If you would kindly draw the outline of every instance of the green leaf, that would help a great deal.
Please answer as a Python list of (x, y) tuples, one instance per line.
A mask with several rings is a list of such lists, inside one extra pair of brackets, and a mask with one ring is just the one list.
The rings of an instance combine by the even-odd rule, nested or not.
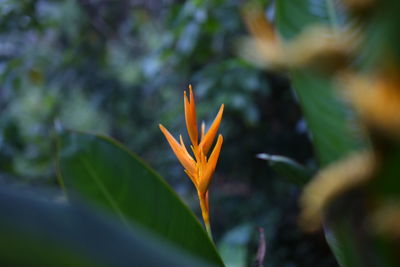
[[(280, 34), (284, 39), (290, 39), (296, 36), (308, 26), (315, 24), (324, 24), (335, 28), (345, 20), (345, 16), (344, 11), (340, 5), (339, 7), (338, 1), (332, 0), (321, 0), (317, 1), (313, 0), (293, 0), (289, 1), (285, 0), (276, 0), (276, 17), (277, 27)], [(340, 13), (336, 11), (340, 9)]]
[[(294, 89), (299, 99), (308, 126), (311, 133), (315, 151), (320, 164), (324, 166), (340, 158), (361, 145), (362, 141), (355, 135), (356, 129), (351, 128), (352, 122), (352, 114), (337, 94), (334, 87), (334, 82), (332, 78), (319, 72), (303, 68), (302, 70), (294, 69), (290, 73)], [(336, 12), (334, 8), (341, 9), (336, 1), (328, 0), (321, 1), (303, 0), (294, 0), (290, 1), (278, 0), (276, 4), (276, 21), (279, 32), (284, 39), (290, 39), (298, 35), (307, 27), (314, 24), (322, 24), (329, 25), (334, 28), (338, 27), (339, 21), (343, 21), (344, 14)]]
[(74, 132), (66, 132), (60, 136), (58, 141), (59, 175), (66, 190), (71, 196), (76, 192), (91, 202), (96, 204), (114, 215), (121, 221), (128, 225), (132, 223), (141, 225), (161, 237), (171, 242), (176, 246), (204, 260), (217, 265), (224, 265), (214, 245), (199, 222), (193, 214), (161, 177), (148, 167), (137, 157), (120, 144), (110, 138), (101, 136)]
[[(325, 166), (343, 157), (363, 145), (363, 140), (356, 136), (357, 129), (351, 128), (353, 124), (353, 115), (338, 96), (332, 77), (324, 75), (319, 72), (304, 68), (291, 70), (290, 74), (292, 81), (293, 87), (297, 95), (310, 131), (316, 156), (321, 166)], [(334, 3), (339, 2), (331, 0), (320, 1), (306, 0), (277, 0), (276, 5), (276, 22), (280, 35), (287, 40), (294, 38), (307, 27), (313, 24), (322, 24), (329, 25), (336, 31), (340, 21), (345, 15), (341, 12), (336, 12)], [(328, 242), (340, 266), (363, 266), (357, 261), (348, 256), (353, 250), (355, 259), (361, 255), (357, 243), (349, 227), (342, 227), (338, 221), (334, 221), (325, 229), (325, 233), (332, 231), (327, 237)]]
[(77, 203), (70, 204), (50, 202), (42, 199), (46, 192), (40, 192), (40, 197), (26, 191), (15, 191), (2, 185), (0, 189), (0, 266), (194, 266), (201, 266), (205, 264), (197, 261), (180, 251), (176, 250), (157, 239), (144, 233), (142, 229), (134, 226), (127, 227), (119, 222), (99, 215)]
[(362, 141), (355, 135), (356, 129), (351, 128), (353, 118), (350, 111), (339, 98), (333, 84), (333, 81), (317, 73), (307, 70), (292, 70), (291, 76), (294, 89), (296, 92), (309, 128), (317, 157), (321, 165), (324, 166), (339, 159), (358, 148)]
[(348, 218), (352, 216), (336, 216), (336, 218), (329, 221), (326, 223), (324, 230), (325, 237), (328, 243), (338, 262), (339, 266), (364, 266), (362, 258), (360, 256), (356, 242), (351, 233), (353, 225), (351, 223)]
[(248, 259), (251, 257), (250, 255), (248, 246), (251, 241), (251, 237), (253, 233), (255, 227), (249, 223), (245, 223), (235, 227), (224, 234), (218, 244), (219, 250), (227, 266), (232, 267), (238, 267), (247, 266)]
[(256, 156), (259, 158), (267, 161), (273, 170), (282, 176), (286, 178), (291, 182), (297, 185), (302, 186), (306, 184), (310, 180), (312, 176), (312, 172), (303, 166), (289, 158), (283, 156), (273, 155), (263, 153)]

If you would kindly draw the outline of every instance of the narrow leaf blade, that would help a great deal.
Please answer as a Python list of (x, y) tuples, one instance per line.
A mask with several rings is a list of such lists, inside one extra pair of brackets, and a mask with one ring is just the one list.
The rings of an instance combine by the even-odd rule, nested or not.
[(283, 156), (273, 155), (263, 153), (256, 156), (259, 158), (267, 161), (273, 170), (296, 185), (301, 186), (305, 185), (312, 177), (312, 172), (303, 166), (289, 158)]

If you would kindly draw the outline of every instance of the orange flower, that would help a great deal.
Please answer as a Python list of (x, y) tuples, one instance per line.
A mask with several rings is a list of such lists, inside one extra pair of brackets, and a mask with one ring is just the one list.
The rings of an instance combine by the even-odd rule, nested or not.
[(186, 148), (181, 135), (179, 139), (179, 144), (164, 126), (160, 124), (159, 127), (166, 138), (176, 156), (184, 168), (185, 173), (187, 174), (197, 189), (198, 196), (200, 201), (200, 205), (204, 222), (208, 233), (211, 237), (209, 218), (208, 193), (209, 185), (216, 166), (223, 142), (223, 138), (221, 134), (219, 135), (216, 143), (209, 157), (208, 154), (217, 133), (222, 117), (224, 105), (222, 104), (217, 115), (208, 131), (205, 134), (205, 125), (203, 121), (201, 128), (200, 141), (198, 135), (198, 130), (196, 116), (196, 110), (194, 98), (191, 85), (189, 85), (189, 99), (184, 91), (184, 105), (186, 125), (192, 145), (190, 147), (194, 156), (191, 155)]

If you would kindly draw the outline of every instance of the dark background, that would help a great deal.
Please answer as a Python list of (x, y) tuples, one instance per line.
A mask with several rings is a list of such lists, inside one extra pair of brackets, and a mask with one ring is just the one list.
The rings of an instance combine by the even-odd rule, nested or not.
[[(108, 1), (102, 0), (77, 0), (73, 1), (29, 0), (12, 1), (2, 0), (0, 6), (0, 177), (3, 182), (26, 186), (43, 187), (57, 187), (54, 168), (54, 125), (110, 135), (123, 143), (159, 172), (195, 212), (200, 215), (195, 191), (158, 128), (158, 124), (163, 123), (175, 137), (181, 132), (187, 141), (183, 111), (183, 91), (192, 83), (196, 97), (198, 120), (210, 125), (221, 103), (226, 104), (220, 131), (224, 137), (224, 144), (210, 191), (211, 220), (216, 242), (228, 266), (253, 265), (258, 245), (257, 227), (264, 227), (267, 249), (265, 262), (269, 266), (337, 266), (321, 233), (305, 234), (297, 226), (297, 198), (301, 190), (272, 171), (266, 162), (256, 158), (257, 153), (268, 153), (288, 156), (307, 166), (315, 165), (307, 130), (287, 76), (283, 73), (271, 73), (256, 68), (239, 57), (237, 51), (238, 39), (248, 34), (241, 16), (242, 1), (234, 0), (217, 1), (133, 0)], [(267, 1), (259, 1), (267, 8)]]

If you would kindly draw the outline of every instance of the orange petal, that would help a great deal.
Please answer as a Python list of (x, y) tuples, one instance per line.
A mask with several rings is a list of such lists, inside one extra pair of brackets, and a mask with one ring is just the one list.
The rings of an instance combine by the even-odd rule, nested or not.
[(195, 177), (185, 169), (184, 171), (191, 180), (195, 186), (197, 190), (198, 185), (198, 181), (197, 181), (196, 177)]
[(195, 162), (193, 159), (184, 148), (182, 148), (179, 144), (169, 132), (163, 125), (159, 124), (160, 129), (166, 138), (176, 156), (185, 169), (190, 173), (194, 173), (196, 168), (195, 166)]
[(215, 170), (216, 166), (220, 153), (223, 141), (223, 139), (222, 135), (219, 135), (217, 142), (206, 164), (205, 169), (202, 173), (202, 177), (201, 175), (200, 180), (199, 188), (201, 192), (206, 192), (211, 181), (211, 178)]
[(200, 146), (203, 150), (203, 151), (206, 156), (211, 146), (216, 135), (221, 121), (224, 108), (224, 104), (222, 104), (217, 115), (208, 131), (205, 135), (200, 144)]
[(182, 138), (182, 135), (180, 135), (180, 144), (185, 153), (185, 154), (188, 158), (192, 158), (192, 157), (187, 150)]
[(186, 90), (184, 93), (184, 101), (185, 117), (188, 133), (192, 143), (196, 146), (198, 145), (198, 133), (196, 115), (196, 110), (194, 98), (191, 85), (189, 85), (189, 93), (190, 103), (189, 101), (186, 94)]

